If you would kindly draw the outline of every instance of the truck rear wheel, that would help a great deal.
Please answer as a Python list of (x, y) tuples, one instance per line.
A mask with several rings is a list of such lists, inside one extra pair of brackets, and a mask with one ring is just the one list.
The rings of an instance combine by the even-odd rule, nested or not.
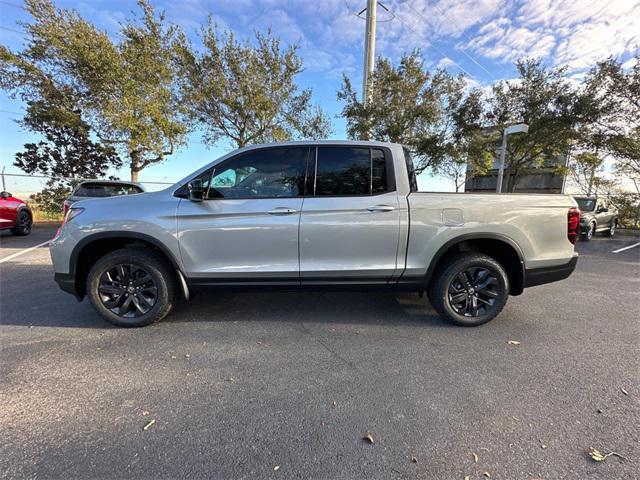
[(493, 258), (485, 254), (469, 252), (453, 257), (439, 268), (429, 288), (429, 297), (434, 308), (442, 317), (455, 324), (463, 326), (478, 326), (491, 320), (499, 314), (505, 305), (509, 295), (509, 284), (508, 277), (503, 267)]
[(86, 290), (92, 304), (98, 313), (110, 323), (123, 327), (139, 327), (148, 325), (164, 318), (171, 310), (175, 301), (175, 282), (171, 267), (162, 256), (151, 250), (141, 247), (128, 247), (107, 254), (98, 260), (91, 268), (87, 278)]

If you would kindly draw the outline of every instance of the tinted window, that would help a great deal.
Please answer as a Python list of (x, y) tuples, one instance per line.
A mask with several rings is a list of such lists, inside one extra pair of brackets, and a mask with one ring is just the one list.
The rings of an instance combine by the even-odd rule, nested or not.
[(593, 211), (595, 207), (595, 199), (581, 198), (575, 198), (576, 202), (577, 202), (580, 209), (580, 210), (585, 211)]
[(113, 196), (135, 194), (144, 192), (141, 188), (135, 185), (125, 184), (103, 183), (82, 183), (73, 194), (74, 196), (93, 197), (108, 197)]
[(349, 196), (366, 195), (382, 193), (388, 190), (387, 181), (385, 156), (382, 150), (357, 147), (318, 147), (315, 187), (315, 196)]
[(305, 147), (299, 148), (282, 148), (261, 150), (240, 155), (224, 162), (201, 176), (205, 193), (205, 198), (211, 199), (218, 198), (264, 198), (293, 197), (303, 195), (306, 160), (309, 149)]

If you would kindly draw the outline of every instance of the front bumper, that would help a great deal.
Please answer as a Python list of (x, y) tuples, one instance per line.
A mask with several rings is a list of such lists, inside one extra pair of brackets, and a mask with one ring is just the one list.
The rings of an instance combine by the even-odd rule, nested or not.
[(82, 301), (83, 297), (78, 291), (76, 287), (75, 277), (73, 274), (61, 273), (56, 272), (54, 275), (54, 280), (58, 285), (60, 289), (66, 292), (75, 296), (78, 301)]
[(544, 284), (559, 281), (568, 278), (575, 269), (578, 259), (578, 255), (576, 252), (569, 263), (547, 267), (529, 269), (525, 269), (525, 279), (524, 284), (525, 288), (531, 287)]

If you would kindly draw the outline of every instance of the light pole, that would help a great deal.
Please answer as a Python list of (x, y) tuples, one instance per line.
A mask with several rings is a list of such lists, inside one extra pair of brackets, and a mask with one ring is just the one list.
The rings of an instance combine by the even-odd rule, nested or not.
[(367, 0), (366, 15), (366, 23), (365, 40), (363, 74), (363, 87), (362, 91), (363, 103), (366, 107), (370, 91), (369, 82), (369, 77), (373, 74), (375, 58), (376, 15), (377, 3), (376, 0)]
[(497, 194), (502, 192), (502, 188), (503, 178), (505, 163), (505, 156), (507, 144), (507, 137), (509, 134), (520, 133), (527, 133), (529, 128), (527, 124), (521, 123), (523, 124), (518, 124), (512, 125), (504, 129), (503, 134), (501, 150), (500, 157), (500, 162), (497, 183), (496, 190)]

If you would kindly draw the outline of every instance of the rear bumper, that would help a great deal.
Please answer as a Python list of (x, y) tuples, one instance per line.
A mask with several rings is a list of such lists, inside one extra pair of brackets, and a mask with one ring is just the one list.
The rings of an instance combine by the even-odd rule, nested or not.
[(60, 289), (66, 292), (75, 296), (78, 301), (80, 301), (84, 298), (79, 293), (76, 287), (75, 276), (71, 274), (59, 273), (54, 273), (54, 280), (58, 285)]
[(524, 284), (525, 288), (531, 287), (544, 284), (559, 281), (568, 278), (575, 269), (578, 259), (578, 254), (576, 253), (568, 263), (554, 266), (530, 269), (525, 269), (525, 279)]

